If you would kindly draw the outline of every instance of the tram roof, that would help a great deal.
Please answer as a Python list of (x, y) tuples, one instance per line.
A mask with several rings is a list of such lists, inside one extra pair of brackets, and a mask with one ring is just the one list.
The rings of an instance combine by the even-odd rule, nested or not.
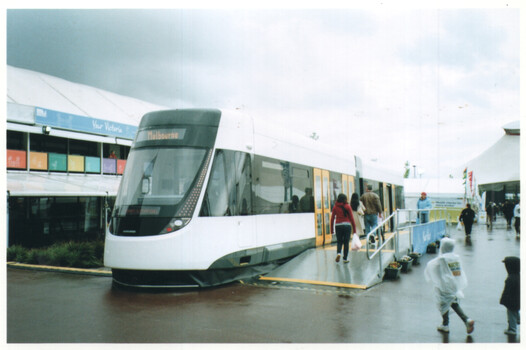
[(251, 151), (257, 154), (272, 158), (284, 160), (313, 167), (330, 170), (351, 175), (355, 175), (355, 160), (353, 154), (345, 154), (335, 147), (312, 139), (289, 129), (284, 128), (269, 122), (260, 116), (254, 116), (250, 114), (237, 111), (222, 110), (221, 125), (217, 141), (218, 147), (223, 147), (245, 151)]

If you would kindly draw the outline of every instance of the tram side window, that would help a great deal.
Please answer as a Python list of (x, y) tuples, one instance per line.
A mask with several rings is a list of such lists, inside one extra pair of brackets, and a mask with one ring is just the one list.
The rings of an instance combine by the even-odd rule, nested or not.
[(380, 187), (381, 183), (376, 181), (365, 179), (363, 179), (363, 184), (364, 192), (368, 185), (371, 185), (372, 187), (372, 191), (382, 198), (383, 196), (383, 194), (381, 190), (380, 191), (381, 185)]
[(286, 184), (286, 178), (289, 178), (288, 170), (286, 170), (287, 164), (282, 164), (279, 160), (256, 156), (254, 166), (255, 180), (253, 189), (254, 191), (254, 209), (257, 214), (274, 214), (284, 212), (286, 205), (287, 198), (291, 199), (292, 195), (290, 195)]
[[(342, 193), (344, 193), (342, 183), (342, 174), (333, 172), (330, 172), (330, 199), (331, 203), (330, 208), (333, 208), (335, 204), (338, 195)], [(348, 198), (349, 203), (350, 202), (350, 198)]]
[[(293, 199), (292, 203), (294, 206), (295, 196), (299, 199), (299, 212), (314, 212), (314, 198), (312, 192), (313, 181), (312, 176), (312, 168), (307, 167), (299, 165), (293, 165), (292, 168)], [(288, 212), (295, 212), (293, 209)]]
[(252, 205), (250, 189), (251, 177), (251, 171), (250, 156), (246, 153), (224, 150), (217, 150), (202, 207), (200, 212), (200, 216), (222, 216), (249, 215), (252, 210)]
[(254, 184), (253, 188), (254, 196), (254, 212), (257, 214), (268, 214), (287, 213), (310, 212), (314, 211), (312, 192), (312, 169), (292, 163), (264, 157), (256, 156), (254, 163)]
[(395, 204), (396, 208), (401, 209), (405, 209), (405, 204), (404, 206), (405, 200), (404, 195), (404, 191), (403, 187), (399, 186), (397, 186), (395, 190)]
[(236, 152), (236, 172), (237, 180), (236, 184), (237, 200), (237, 206), (238, 204), (237, 213), (239, 215), (250, 215), (252, 212), (251, 188), (252, 176), (252, 171), (250, 155), (245, 153), (240, 152)]

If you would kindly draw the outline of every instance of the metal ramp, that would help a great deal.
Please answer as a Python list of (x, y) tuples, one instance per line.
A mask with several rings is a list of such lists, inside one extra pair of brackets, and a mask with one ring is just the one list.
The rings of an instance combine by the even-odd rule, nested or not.
[[(329, 286), (346, 288), (367, 289), (382, 281), (385, 267), (391, 262), (395, 260), (395, 238), (388, 242), (381, 252), (369, 260), (367, 255), (366, 240), (362, 239), (362, 250), (349, 252), (350, 262), (345, 265), (341, 259), (339, 263), (335, 263), (336, 251), (336, 244), (309, 249), (296, 257), (260, 278), (260, 280)], [(399, 231), (398, 247), (399, 255), (405, 255), (410, 250), (409, 231)], [(369, 245), (369, 257), (374, 253), (375, 246)], [(394, 234), (386, 232), (385, 237), (386, 241)]]

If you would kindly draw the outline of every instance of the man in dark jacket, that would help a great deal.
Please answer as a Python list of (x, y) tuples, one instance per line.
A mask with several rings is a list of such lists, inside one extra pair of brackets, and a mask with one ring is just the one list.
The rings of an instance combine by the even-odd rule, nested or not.
[(500, 304), (504, 305), (507, 309), (508, 328), (504, 332), (505, 334), (514, 336), (518, 333), (516, 327), (518, 322), (520, 322), (519, 314), (520, 306), (520, 258), (512, 256), (508, 256), (503, 261), (509, 276), (505, 281), (505, 286), (500, 300)]
[(506, 219), (507, 224), (507, 228), (510, 229), (511, 227), (513, 217), (514, 207), (513, 203), (512, 203), (508, 200), (506, 200), (503, 207), (503, 213)]
[(475, 216), (475, 212), (471, 209), (471, 206), (468, 202), (465, 209), (463, 209), (460, 215), (459, 220), (460, 221), (464, 224), (465, 232), (466, 236), (469, 237), (471, 233), (474, 220)]

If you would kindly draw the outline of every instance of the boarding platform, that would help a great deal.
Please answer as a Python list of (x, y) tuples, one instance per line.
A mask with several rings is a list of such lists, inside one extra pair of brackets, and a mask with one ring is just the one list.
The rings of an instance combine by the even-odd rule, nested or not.
[[(265, 275), (260, 277), (260, 280), (339, 287), (344, 288), (367, 289), (381, 282), (384, 275), (384, 269), (392, 262), (409, 253), (411, 248), (410, 230), (403, 230), (399, 232), (398, 240), (393, 237), (394, 233), (384, 233), (386, 245), (379, 252), (377, 244), (368, 244), (365, 239), (361, 239), (362, 249), (358, 251), (349, 251), (349, 263), (343, 263), (343, 257), (337, 264), (335, 261), (336, 255), (336, 243), (316, 248), (311, 248)], [(396, 256), (396, 244), (398, 244), (398, 256)]]

